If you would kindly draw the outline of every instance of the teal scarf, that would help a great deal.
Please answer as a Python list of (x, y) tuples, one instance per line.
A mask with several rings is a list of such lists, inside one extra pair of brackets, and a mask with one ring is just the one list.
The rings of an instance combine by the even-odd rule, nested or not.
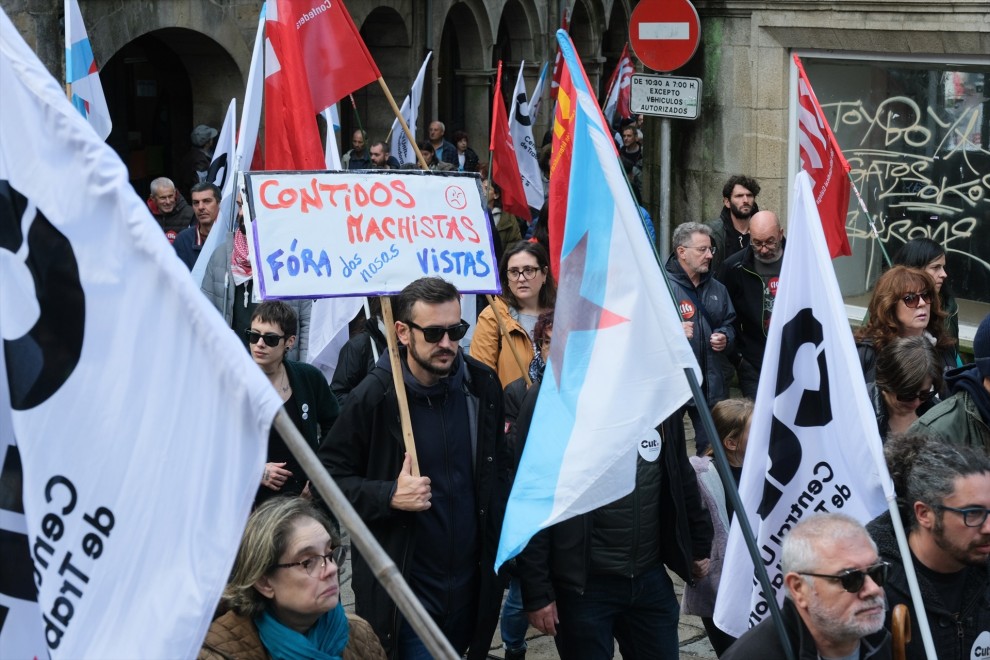
[(263, 644), (273, 660), (340, 660), (349, 638), (349, 625), (342, 604), (338, 603), (337, 607), (321, 616), (310, 630), (304, 635), (285, 626), (267, 611), (254, 620)]

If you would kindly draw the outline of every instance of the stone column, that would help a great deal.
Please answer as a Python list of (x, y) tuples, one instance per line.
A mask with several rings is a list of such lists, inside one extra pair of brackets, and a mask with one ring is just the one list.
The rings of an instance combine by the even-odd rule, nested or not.
[(478, 154), (481, 162), (488, 162), (488, 148), (490, 137), (490, 96), (494, 77), (496, 73), (496, 69), (477, 69), (473, 70), (456, 70), (455, 74), (463, 86), (464, 102), (467, 116), (465, 129), (471, 137), (471, 146)]

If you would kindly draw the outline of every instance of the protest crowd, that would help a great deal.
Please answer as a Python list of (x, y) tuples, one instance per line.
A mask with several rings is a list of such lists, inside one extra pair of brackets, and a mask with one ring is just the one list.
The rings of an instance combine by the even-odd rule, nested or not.
[[(558, 170), (561, 142), (550, 129), (530, 161), (509, 164), (497, 148), (486, 157), (475, 136), (432, 117), (418, 143), (397, 126), (360, 128), (346, 137), (335, 167), (266, 167), (316, 171), (322, 182), (346, 181), (351, 192), (394, 180), (388, 199), (422, 196), (413, 178), (463, 183), (480, 214), (458, 225), (437, 223), (434, 231), (478, 236), (478, 253), (417, 253), (422, 272), (379, 296), (356, 290), (332, 344), (323, 337), (324, 299), (277, 288), (264, 253), (266, 199), (260, 171), (222, 181), (215, 170), (225, 130), (197, 124), (177, 171), (159, 173), (141, 199), (216, 317), (200, 327), (232, 333), (266, 386), (266, 406), (283, 411), (392, 562), (457, 658), (488, 658), (498, 629), (504, 659), (523, 659), (533, 635), (552, 636), (559, 657), (570, 660), (679, 658), (678, 624), (682, 613), (699, 616), (718, 658), (926, 658), (917, 625), (924, 619), (942, 660), (990, 656), (990, 315), (976, 330), (971, 360), (960, 352), (958, 312), (944, 246), (926, 237), (906, 242), (876, 282), (863, 323), (780, 308), (787, 281), (827, 239), (798, 236), (796, 212), (759, 206), (760, 182), (748, 175), (733, 175), (713, 194), (723, 209), (716, 219), (678, 218), (665, 247), (644, 206), (644, 119), (620, 108), (609, 118), (587, 110), (577, 70), (567, 72), (559, 89), (599, 124), (570, 142), (569, 171)], [(358, 549), (291, 442), (273, 425), (267, 432), (263, 471), (252, 475), (250, 512), (199, 652), (199, 658), (431, 658), (430, 646), (388, 589), (376, 559)], [(782, 598), (778, 617), (769, 615), (750, 570), (734, 570), (735, 563), (751, 561), (739, 520), (769, 519), (778, 502), (791, 513), (758, 548)], [(881, 464), (855, 472), (837, 453), (804, 467), (799, 428), (821, 427), (836, 444), (844, 433)], [(637, 419), (630, 450), (602, 448), (571, 472), (576, 449), (565, 445), (587, 422), (580, 409), (593, 410), (596, 445)], [(314, 249), (284, 256), (283, 287), (300, 268), (337, 273), (337, 256), (324, 262)], [(367, 216), (364, 238), (383, 237), (378, 270), (400, 257), (386, 223)], [(603, 283), (619, 262), (648, 265), (646, 282)], [(895, 605), (905, 605), (915, 633), (905, 652), (893, 618)], [(353, 574), (354, 612), (344, 611), (340, 579), (346, 561)], [(475, 272), (498, 285), (466, 289), (449, 276), (456, 262), (458, 276)], [(375, 279), (368, 262), (341, 260), (348, 272)], [(887, 473), (894, 504), (853, 501), (883, 492)], [(826, 425), (852, 409), (864, 414), (842, 429)], [(666, 390), (647, 382), (659, 370), (678, 382)], [(571, 482), (595, 474), (591, 496)], [(641, 289), (625, 308), (621, 289)], [(607, 332), (624, 324), (637, 328), (620, 337)], [(793, 399), (796, 412), (784, 419), (780, 406)], [(852, 404), (828, 403), (839, 388)], [(641, 398), (652, 402), (642, 414), (630, 411)], [(578, 61), (565, 44), (564, 68)], [(674, 579), (686, 585), (680, 603)], [(612, 231), (611, 245), (594, 234)]]

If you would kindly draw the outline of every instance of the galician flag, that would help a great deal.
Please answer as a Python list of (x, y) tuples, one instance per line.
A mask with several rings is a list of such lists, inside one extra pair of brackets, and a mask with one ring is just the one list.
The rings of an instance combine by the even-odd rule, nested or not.
[(638, 209), (615, 154), (615, 147), (566, 31), (556, 32), (566, 67), (558, 102), (568, 98), (575, 115), (571, 187), (550, 356), (505, 517), (496, 562), (496, 567), (520, 552), (536, 531), (614, 501), (631, 492), (635, 481), (635, 467), (641, 442), (658, 440), (656, 427), (691, 397), (685, 369), (699, 370), (660, 268), (645, 236)]
[(515, 152), (528, 206), (540, 210), (545, 203), (542, 174), (539, 165), (538, 150), (533, 137), (532, 123), (523, 74), (525, 62), (521, 62), (512, 98), (511, 110), (509, 116), (509, 131)]
[(4, 109), (0, 117), (0, 449), (0, 541), (0, 658), (195, 658), (226, 582), (263, 469), (270, 423), (283, 402), (190, 278), (141, 199), (135, 195), (119, 157), (91, 130), (6, 16), (0, 10), (0, 68)]
[[(789, 233), (765, 353), (739, 491), (771, 584), (782, 585), (781, 544), (788, 531), (802, 519), (820, 512), (842, 512), (865, 524), (887, 509), (887, 497), (893, 497), (893, 486), (885, 464), (874, 412), (869, 400), (839, 287), (832, 267), (808, 173), (800, 172), (796, 177), (790, 212)], [(769, 616), (768, 597), (783, 601), (783, 588), (771, 595), (763, 594), (755, 578), (753, 564), (738, 525), (731, 527), (714, 617), (718, 627), (736, 637)]]
[(110, 115), (98, 73), (98, 68), (77, 0), (65, 0), (64, 14), (65, 18), (66, 80), (71, 85), (72, 103), (87, 120), (102, 140), (106, 140), (111, 131), (112, 125)]
[[(416, 133), (416, 124), (423, 91), (425, 74), (433, 51), (429, 51), (426, 56), (415, 79), (410, 91), (403, 102), (400, 112), (415, 139)], [(390, 131), (391, 135), (390, 153), (401, 164), (417, 163), (416, 150), (411, 146), (397, 118), (393, 123)]]

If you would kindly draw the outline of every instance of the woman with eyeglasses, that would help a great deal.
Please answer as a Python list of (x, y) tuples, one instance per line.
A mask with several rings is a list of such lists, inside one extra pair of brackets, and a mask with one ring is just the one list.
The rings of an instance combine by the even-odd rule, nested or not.
[(923, 336), (931, 342), (939, 356), (942, 370), (955, 366), (956, 355), (953, 343), (945, 328), (945, 314), (941, 309), (934, 280), (930, 274), (922, 270), (895, 265), (877, 280), (868, 309), (868, 322), (855, 333), (861, 365), (867, 383), (876, 381), (877, 353), (898, 337)]
[(903, 433), (924, 413), (939, 402), (937, 394), (943, 387), (943, 378), (941, 361), (936, 350), (927, 338), (920, 336), (896, 338), (879, 351), (876, 362), (876, 380), (867, 387), (876, 416), (880, 437), (884, 442), (891, 433)]
[[(284, 408), (311, 448), (316, 451), (336, 419), (339, 411), (338, 403), (322, 373), (316, 368), (308, 364), (286, 359), (296, 339), (297, 317), (292, 307), (281, 301), (266, 301), (259, 304), (252, 314), (250, 327), (244, 330), (252, 357), (268, 378), (284, 403)], [(256, 505), (277, 494), (310, 495), (305, 472), (274, 427), (270, 432), (266, 465), (256, 501)]]
[[(554, 308), (556, 297), (556, 285), (549, 267), (549, 257), (545, 249), (538, 243), (519, 241), (507, 248), (500, 264), (500, 278), (503, 288), (502, 295), (494, 299), (495, 307), (486, 307), (479, 316), (470, 347), (470, 355), (496, 370), (503, 388), (523, 376), (523, 371), (531, 362), (536, 354), (534, 343), (534, 331), (539, 315)], [(496, 312), (506, 328), (507, 338), (501, 336)], [(504, 344), (510, 341), (519, 357), (519, 362), (510, 348)]]
[(941, 309), (946, 313), (946, 329), (958, 350), (959, 326), (959, 308), (950, 287), (947, 282), (948, 276), (946, 269), (946, 253), (943, 247), (929, 238), (915, 238), (904, 244), (893, 256), (893, 264), (924, 270), (931, 275), (935, 283), (935, 292), (939, 300)]
[(297, 658), (355, 660), (385, 660), (385, 653), (371, 626), (358, 616), (345, 614), (340, 598), (339, 578), (345, 552), (325, 515), (309, 502), (300, 498), (278, 497), (265, 502), (250, 516), (239, 548), (230, 580), (224, 591), (222, 604), (229, 610), (212, 623), (198, 657), (202, 660), (238, 659)]

